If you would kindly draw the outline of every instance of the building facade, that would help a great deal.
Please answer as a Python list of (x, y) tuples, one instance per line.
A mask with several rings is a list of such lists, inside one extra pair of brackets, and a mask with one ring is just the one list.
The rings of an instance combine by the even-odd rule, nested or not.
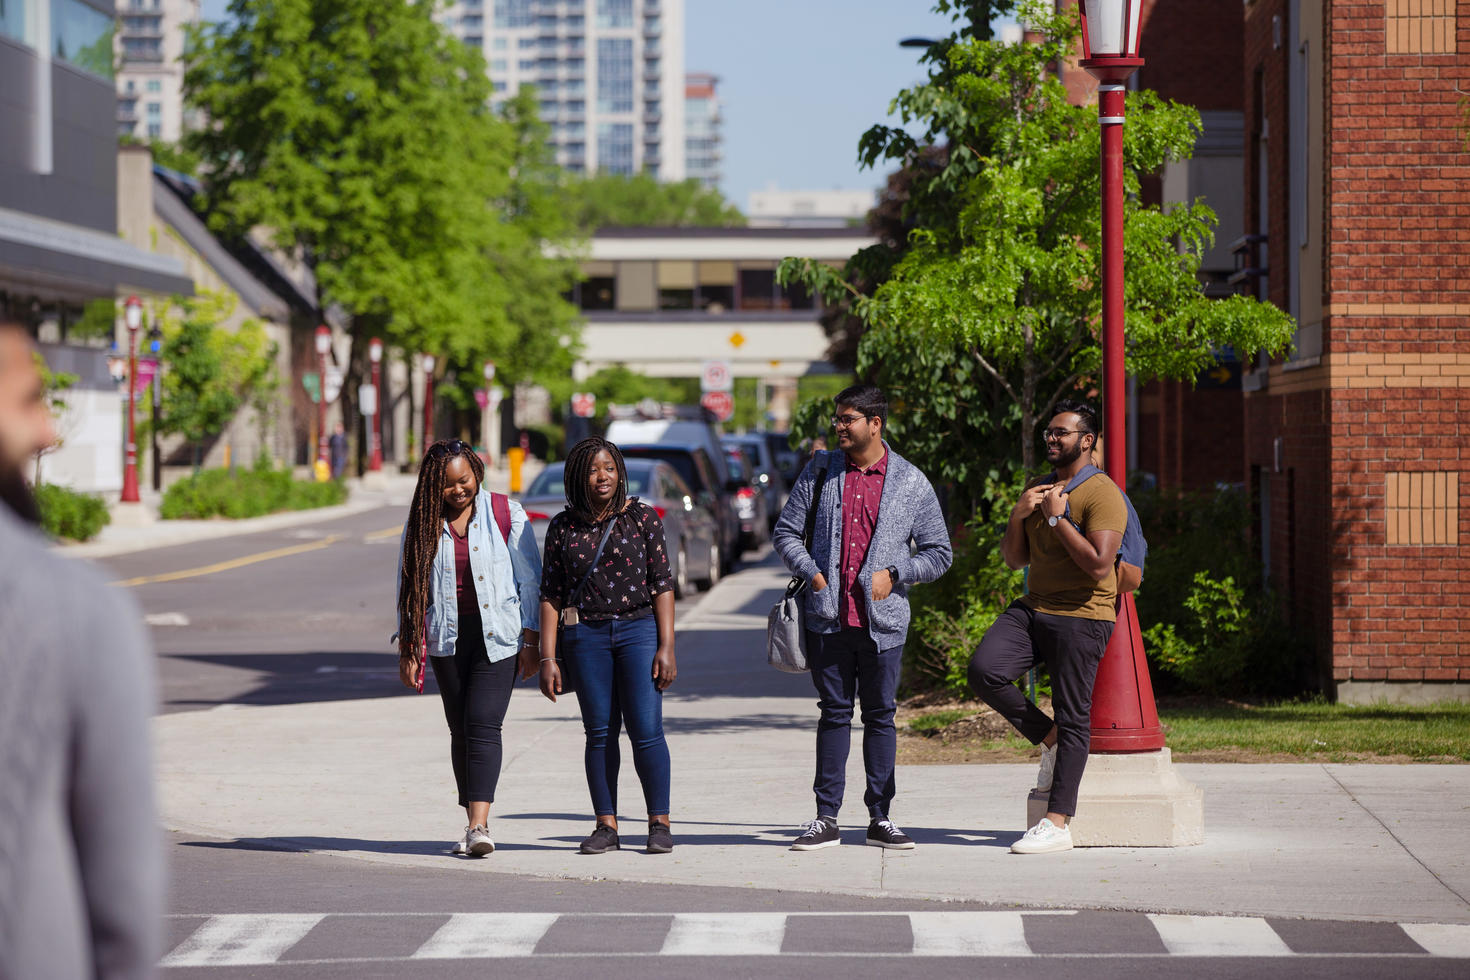
[(118, 0), (115, 55), (117, 59), (117, 130), (119, 135), (150, 141), (178, 142), (187, 126), (182, 92), (183, 66), (180, 60), (184, 49), (186, 25), (200, 23), (200, 0)]
[(549, 125), (557, 163), (573, 173), (649, 174), (673, 182), (685, 178), (684, 0), (458, 0), (444, 14), (444, 24), (465, 43), (482, 48), (498, 102), (528, 85), (537, 89), (541, 119)]
[(1296, 349), (1286, 360), (1256, 364), (1245, 374), (1245, 466), (1257, 504), (1262, 561), (1293, 617), (1314, 639), (1322, 685), (1342, 700), (1470, 698), (1470, 639), (1460, 607), (1470, 593), (1470, 510), (1464, 499), (1470, 479), (1470, 449), (1461, 433), (1470, 369), (1470, 148), (1461, 99), (1470, 85), (1470, 0), (1250, 0), (1245, 6), (1246, 216), (1249, 239), (1241, 286), (1293, 313), (1299, 324)]
[(722, 122), (717, 90), (718, 77), (707, 73), (690, 73), (686, 75), (685, 92), (685, 122), (686, 178), (699, 180), (706, 188), (718, 189), (722, 176)]

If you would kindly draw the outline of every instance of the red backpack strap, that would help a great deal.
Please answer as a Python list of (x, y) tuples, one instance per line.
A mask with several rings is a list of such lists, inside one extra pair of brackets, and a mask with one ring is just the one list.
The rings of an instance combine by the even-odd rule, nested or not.
[(503, 539), (508, 545), (512, 524), (512, 520), (509, 507), (509, 499), (506, 495), (492, 492), (490, 495), (492, 512)]

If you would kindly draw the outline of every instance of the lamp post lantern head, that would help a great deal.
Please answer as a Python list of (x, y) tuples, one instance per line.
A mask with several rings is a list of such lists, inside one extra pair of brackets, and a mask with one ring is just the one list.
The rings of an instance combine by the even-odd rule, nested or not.
[(129, 295), (125, 302), (124, 317), (126, 326), (130, 333), (136, 332), (142, 324), (142, 301), (135, 295)]
[(330, 328), (325, 325), (319, 325), (315, 331), (315, 349), (319, 355), (326, 355), (331, 349), (331, 333)]
[(1144, 63), (1140, 56), (1142, 0), (1077, 0), (1081, 16), (1083, 68), (1103, 81), (1122, 82)]
[(492, 360), (488, 360), (484, 362), (483, 373), (484, 379), (488, 382), (492, 382), (496, 374), (496, 363)]
[(383, 345), (381, 339), (377, 338), (373, 338), (369, 340), (368, 351), (370, 361), (375, 364), (381, 362), (383, 351)]
[(426, 353), (421, 356), (422, 369), (428, 374), (432, 374), (434, 370), (436, 362), (434, 355)]

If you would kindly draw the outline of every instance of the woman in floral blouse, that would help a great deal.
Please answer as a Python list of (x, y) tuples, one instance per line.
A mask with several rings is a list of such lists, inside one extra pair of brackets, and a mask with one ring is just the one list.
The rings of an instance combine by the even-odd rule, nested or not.
[(615, 445), (595, 436), (577, 444), (566, 459), (564, 480), (568, 507), (551, 521), (546, 534), (540, 601), (541, 640), (540, 691), (554, 702), (564, 681), (555, 658), (560, 619), (562, 654), (572, 677), (584, 724), (586, 777), (596, 816), (596, 828), (581, 844), (582, 854), (599, 854), (619, 848), (616, 798), (620, 717), (626, 719), (649, 816), (648, 853), (668, 853), (674, 848), (669, 825), (670, 760), (662, 725), (661, 695), (675, 680), (673, 583), (660, 516), (650, 505), (626, 496), (627, 478), (623, 457)]

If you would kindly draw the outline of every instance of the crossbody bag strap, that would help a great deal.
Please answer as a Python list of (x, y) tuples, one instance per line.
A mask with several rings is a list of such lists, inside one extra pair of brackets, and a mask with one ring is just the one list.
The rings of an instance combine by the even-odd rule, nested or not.
[[(810, 554), (814, 538), (816, 519), (822, 492), (829, 471), (828, 467), (823, 467), (815, 476), (813, 492), (806, 517), (803, 539), (803, 547)], [(787, 596), (793, 596), (806, 586), (806, 582), (797, 576), (793, 576), (787, 588)]]
[(609, 518), (607, 527), (604, 531), (598, 545), (591, 564), (579, 583), (569, 595), (564, 607), (575, 605), (596, 568), (607, 541), (612, 531), (617, 515)]

